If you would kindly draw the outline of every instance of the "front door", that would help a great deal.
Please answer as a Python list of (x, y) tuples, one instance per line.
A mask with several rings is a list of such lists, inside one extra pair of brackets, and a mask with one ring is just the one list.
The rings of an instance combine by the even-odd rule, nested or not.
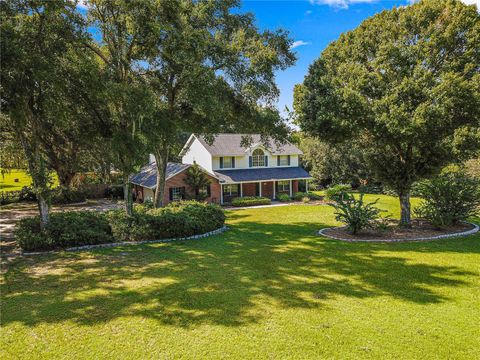
[(255, 183), (255, 196), (260, 196), (260, 186), (261, 184), (259, 183)]

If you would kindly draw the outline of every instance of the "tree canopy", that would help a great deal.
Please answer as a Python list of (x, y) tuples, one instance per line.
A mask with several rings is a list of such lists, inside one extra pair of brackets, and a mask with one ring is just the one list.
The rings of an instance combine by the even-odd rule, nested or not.
[(402, 209), (401, 224), (410, 225), (410, 208), (409, 195), (412, 182), (435, 175), (447, 164), (464, 159), (479, 148), (480, 98), (480, 17), (474, 6), (467, 6), (456, 0), (424, 0), (413, 5), (382, 12), (366, 20), (355, 30), (343, 34), (323, 51), (319, 59), (310, 67), (299, 102), (298, 123), (304, 131), (333, 143), (354, 141), (362, 146), (368, 164), (378, 179), (394, 188), (399, 195)]

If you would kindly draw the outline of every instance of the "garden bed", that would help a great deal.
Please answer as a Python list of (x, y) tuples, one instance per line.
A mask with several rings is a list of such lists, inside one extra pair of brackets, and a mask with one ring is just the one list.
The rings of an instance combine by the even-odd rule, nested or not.
[(469, 235), (479, 231), (479, 226), (466, 222), (462, 222), (455, 225), (439, 229), (427, 221), (421, 220), (412, 220), (412, 228), (402, 228), (393, 224), (393, 219), (386, 230), (369, 229), (363, 230), (355, 235), (351, 234), (346, 227), (338, 227), (326, 228), (319, 231), (319, 235), (325, 236), (333, 239), (354, 242), (392, 242), (433, 240), (452, 237)]

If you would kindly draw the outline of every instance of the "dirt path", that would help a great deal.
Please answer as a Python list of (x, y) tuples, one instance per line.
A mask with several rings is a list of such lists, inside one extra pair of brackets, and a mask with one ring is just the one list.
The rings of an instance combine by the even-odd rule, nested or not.
[[(7, 206), (3, 208), (0, 208), (0, 254), (4, 254), (21, 251), (16, 245), (13, 235), (13, 231), (16, 223), (21, 219), (26, 217), (30, 217), (38, 215), (37, 203), (21, 203), (14, 206)], [(118, 208), (122, 206), (122, 203), (121, 203), (103, 199), (101, 200), (90, 200), (85, 203), (65, 205), (54, 205), (52, 208), (52, 212), (78, 211), (86, 210), (91, 211), (106, 211)]]

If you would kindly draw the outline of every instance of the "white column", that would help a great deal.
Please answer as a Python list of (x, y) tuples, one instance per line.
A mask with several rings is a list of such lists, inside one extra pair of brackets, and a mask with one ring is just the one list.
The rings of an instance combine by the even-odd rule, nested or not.
[(223, 193), (223, 184), (219, 184), (221, 185), (221, 189), (220, 189), (221, 191), (220, 196), (221, 194), (221, 202), (222, 206), (224, 204)]
[(290, 192), (289, 190), (290, 194), (290, 197), (292, 197), (292, 189), (293, 191), (292, 186), (292, 180), (290, 180), (290, 184), (289, 188)]
[(240, 197), (243, 197), (243, 183), (240, 183)]
[(308, 191), (308, 178), (306, 181), (306, 191), (308, 194), (309, 189)]
[(261, 198), (262, 194), (262, 182), (260, 182), (259, 185), (259, 195)]
[(275, 187), (276, 189), (275, 182), (276, 181), (271, 182), (273, 183), (273, 198), (275, 201), (276, 197), (276, 191)]

